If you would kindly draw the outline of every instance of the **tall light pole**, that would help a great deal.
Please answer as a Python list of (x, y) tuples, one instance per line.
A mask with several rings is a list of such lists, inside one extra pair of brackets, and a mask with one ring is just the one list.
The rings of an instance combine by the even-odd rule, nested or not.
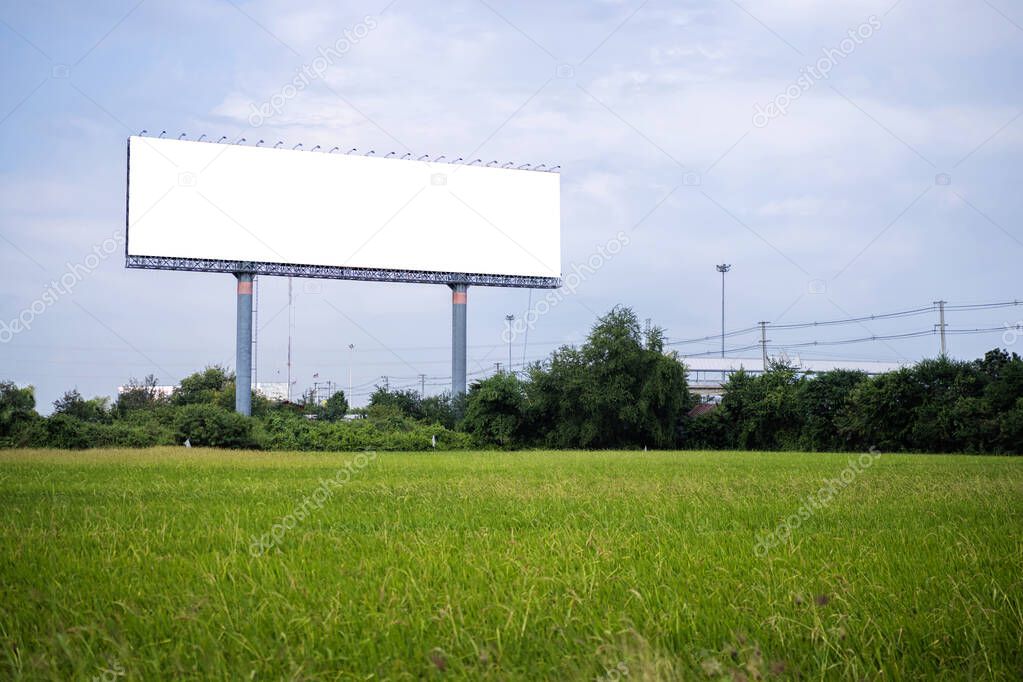
[[(724, 359), (725, 355), (725, 274), (732, 268), (731, 264), (720, 264), (716, 266), (716, 270), (721, 273), (721, 358)], [(722, 375), (723, 380), (726, 376), (724, 368), (724, 363), (722, 363), (723, 370)]]
[(508, 314), (504, 317), (507, 323), (508, 339), (508, 355), (509, 359), (508, 364), (508, 371), (512, 373), (512, 323), (515, 318), (513, 314)]
[(348, 392), (347, 399), (350, 406), (353, 406), (352, 387), (352, 366), (354, 363), (355, 344), (349, 344), (348, 348), (351, 352), (348, 371)]

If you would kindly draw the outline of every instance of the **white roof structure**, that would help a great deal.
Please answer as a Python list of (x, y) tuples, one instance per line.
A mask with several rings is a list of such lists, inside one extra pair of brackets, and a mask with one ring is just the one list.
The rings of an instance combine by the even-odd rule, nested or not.
[[(875, 361), (802, 359), (796, 355), (791, 357), (771, 356), (772, 360), (785, 360), (802, 371), (817, 373), (840, 369), (862, 371), (870, 375), (874, 375), (896, 370), (911, 363), (900, 363)], [(747, 372), (762, 373), (764, 369), (762, 357), (746, 357), (742, 358), (728, 357), (679, 357), (691, 372), (734, 372), (744, 368)]]

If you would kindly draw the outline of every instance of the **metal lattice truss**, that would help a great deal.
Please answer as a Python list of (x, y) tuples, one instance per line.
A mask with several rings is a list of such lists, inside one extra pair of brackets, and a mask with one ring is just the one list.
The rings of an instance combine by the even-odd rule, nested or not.
[(553, 289), (561, 287), (561, 278), (547, 277), (501, 275), (474, 273), (460, 273), (310, 265), (300, 265), (264, 262), (250, 262), (227, 260), (126, 255), (126, 268), (226, 273), (249, 273), (260, 275), (389, 282), (445, 284), (463, 284), (475, 286), (488, 286)]

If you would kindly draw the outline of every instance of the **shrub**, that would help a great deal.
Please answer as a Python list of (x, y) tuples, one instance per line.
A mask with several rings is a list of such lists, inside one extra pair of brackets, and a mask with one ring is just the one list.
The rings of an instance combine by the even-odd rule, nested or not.
[(262, 422), (261, 444), (264, 449), (275, 450), (356, 451), (363, 450), (414, 450), (423, 451), (433, 449), (433, 437), (437, 438), (437, 449), (462, 449), (471, 447), (472, 441), (468, 434), (451, 431), (439, 425), (428, 425), (402, 417), (392, 408), (377, 408), (387, 413), (387, 417), (378, 422), (372, 419), (332, 422), (306, 419), (302, 417), (280, 413), (272, 414)]
[(98, 442), (99, 428), (96, 424), (90, 423), (69, 415), (57, 413), (45, 420), (46, 447), (63, 449), (85, 449), (96, 446)]
[(213, 405), (201, 404), (185, 405), (178, 410), (175, 421), (177, 443), (183, 443), (187, 440), (191, 445), (227, 448), (253, 448), (258, 446), (253, 436), (253, 424), (252, 419)]

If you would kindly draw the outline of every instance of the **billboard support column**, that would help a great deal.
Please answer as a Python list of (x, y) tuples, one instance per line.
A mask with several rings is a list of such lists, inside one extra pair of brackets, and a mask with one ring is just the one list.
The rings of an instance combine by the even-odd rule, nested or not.
[(236, 365), (235, 408), (237, 412), (246, 416), (251, 416), (251, 406), (252, 336), (252, 309), (253, 273), (234, 273), (237, 280), (237, 321), (236, 344)]
[(449, 284), (452, 291), (452, 399), (466, 392), (467, 313), (467, 294), (468, 284)]

